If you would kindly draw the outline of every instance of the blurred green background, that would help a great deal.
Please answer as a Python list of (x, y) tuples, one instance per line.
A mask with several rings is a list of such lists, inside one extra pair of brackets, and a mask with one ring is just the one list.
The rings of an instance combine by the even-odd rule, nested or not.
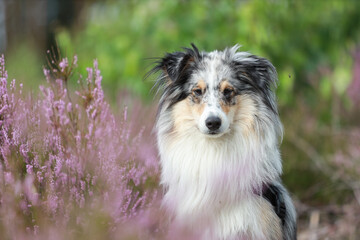
[[(360, 226), (360, 219), (348, 214), (343, 206), (350, 206), (355, 211), (359, 211), (360, 197), (360, 111), (359, 107), (360, 99), (360, 1), (353, 0), (311, 0), (294, 1), (290, 0), (264, 1), (256, 0), (250, 1), (162, 1), (158, 0), (116, 1), (61, 1), (57, 0), (39, 1), (12, 1), (0, 0), (0, 41), (1, 51), (5, 53), (9, 76), (23, 82), (25, 88), (35, 92), (43, 81), (42, 68), (45, 64), (46, 50), (57, 44), (63, 56), (78, 55), (79, 72), (84, 74), (87, 67), (92, 65), (93, 59), (98, 59), (103, 78), (103, 84), (107, 97), (114, 105), (119, 104), (124, 93), (149, 105), (156, 105), (153, 94), (150, 90), (153, 84), (152, 79), (142, 80), (152, 63), (150, 58), (163, 56), (167, 52), (178, 51), (194, 42), (200, 50), (210, 51), (238, 44), (242, 45), (241, 50), (268, 58), (277, 69), (280, 83), (277, 92), (281, 118), (286, 129), (282, 149), (284, 172), (283, 180), (293, 194), (297, 207), (303, 236), (324, 227), (343, 221)], [(307, 223), (319, 211), (323, 217), (316, 222), (314, 231)]]

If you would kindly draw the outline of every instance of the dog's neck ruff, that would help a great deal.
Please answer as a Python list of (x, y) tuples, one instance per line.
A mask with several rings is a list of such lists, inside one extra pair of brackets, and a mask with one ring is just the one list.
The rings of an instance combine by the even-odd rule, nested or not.
[(277, 180), (281, 171), (281, 163), (275, 134), (269, 134), (261, 137), (257, 136), (243, 136), (239, 129), (234, 129), (232, 133), (228, 133), (218, 138), (208, 138), (195, 130), (185, 134), (175, 134), (158, 131), (158, 141), (161, 158), (162, 171), (161, 182), (167, 191), (164, 197), (164, 204), (178, 218), (183, 218), (207, 215), (210, 208), (215, 212), (227, 207), (235, 206), (244, 199), (248, 199), (260, 192), (264, 184)]

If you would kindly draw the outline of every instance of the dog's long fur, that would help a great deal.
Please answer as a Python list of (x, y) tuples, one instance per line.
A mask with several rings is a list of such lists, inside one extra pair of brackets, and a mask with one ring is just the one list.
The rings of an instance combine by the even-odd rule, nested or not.
[[(277, 82), (276, 68), (267, 60), (244, 52), (239, 52), (237, 45), (223, 51), (201, 52), (193, 45), (182, 52), (170, 53), (159, 60), (151, 73), (162, 72), (156, 84), (162, 92), (158, 112), (156, 130), (162, 170), (161, 183), (165, 190), (163, 205), (173, 215), (176, 222), (203, 231), (203, 239), (296, 239), (296, 216), (294, 207), (288, 193), (281, 183), (280, 177), (282, 169), (279, 147), (283, 132), (282, 125), (279, 118), (274, 90)], [(280, 205), (283, 214), (276, 210)], [(270, 191), (271, 197), (266, 197)]]

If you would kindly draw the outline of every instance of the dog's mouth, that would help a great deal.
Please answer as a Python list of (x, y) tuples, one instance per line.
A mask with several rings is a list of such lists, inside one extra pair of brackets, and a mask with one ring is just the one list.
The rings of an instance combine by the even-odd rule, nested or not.
[(217, 131), (209, 131), (208, 134), (211, 135), (216, 135), (220, 133)]
[(213, 138), (217, 138), (223, 135), (225, 132), (217, 131), (209, 131), (203, 134), (206, 135), (208, 137)]
[(208, 130), (203, 131), (197, 126), (196, 125), (197, 130), (205, 136), (209, 138), (217, 138), (224, 135), (224, 134), (229, 132), (230, 130), (231, 129), (224, 130), (226, 131), (222, 131), (219, 129), (215, 130), (211, 130), (207, 129)]

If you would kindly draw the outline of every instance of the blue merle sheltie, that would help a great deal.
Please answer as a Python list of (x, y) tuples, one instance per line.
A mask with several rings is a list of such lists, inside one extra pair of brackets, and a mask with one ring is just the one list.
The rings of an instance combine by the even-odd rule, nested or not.
[(167, 54), (156, 62), (156, 66), (150, 73), (161, 72), (156, 84), (161, 93), (156, 126), (158, 147), (161, 160), (161, 183), (164, 188), (163, 206), (171, 214), (173, 221), (192, 229), (201, 230), (201, 239), (264, 239), (269, 240), (296, 239), (296, 213), (291, 199), (280, 178), (282, 167), (279, 145), (282, 139), (283, 129), (279, 118), (274, 90), (278, 81), (275, 67), (267, 60), (249, 53), (238, 51), (239, 45), (221, 51), (201, 52), (192, 43), (192, 48), (186, 48), (182, 51)]

